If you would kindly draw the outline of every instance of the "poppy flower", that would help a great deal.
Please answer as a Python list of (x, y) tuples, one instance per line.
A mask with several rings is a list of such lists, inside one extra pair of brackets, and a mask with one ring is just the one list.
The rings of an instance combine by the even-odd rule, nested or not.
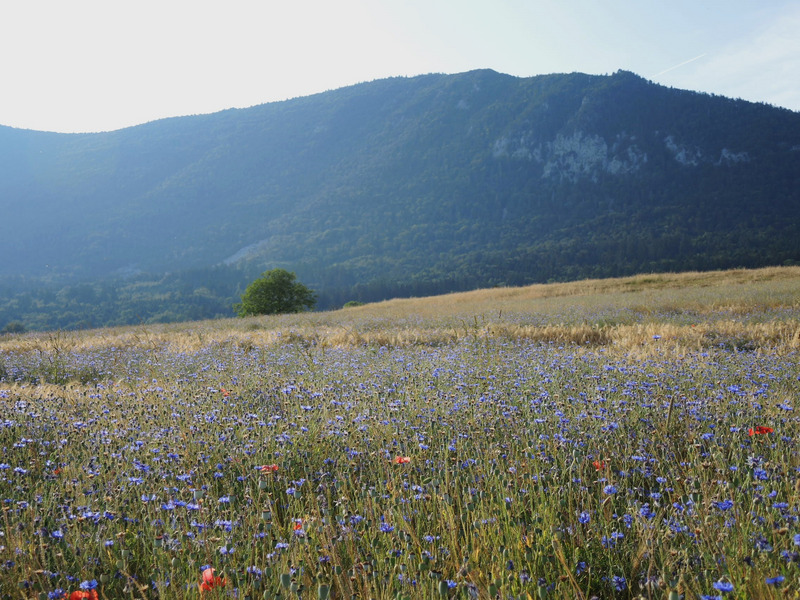
[(393, 459), (394, 464), (405, 464), (410, 462), (411, 458), (410, 457), (402, 456), (397, 456)]
[(277, 464), (272, 464), (270, 465), (264, 465), (259, 468), (262, 473), (266, 473), (277, 472), (279, 468)]
[(216, 569), (209, 567), (203, 571), (200, 586), (200, 592), (210, 591), (216, 587), (225, 587), (225, 581), (223, 577), (214, 575)]
[(302, 519), (295, 519), (293, 525), (293, 530), (296, 531), (301, 530), (303, 526)]
[(755, 435), (759, 435), (773, 433), (774, 429), (769, 427), (763, 426), (756, 426), (758, 427), (748, 429), (748, 434), (751, 436)]
[(593, 465), (597, 471), (603, 470), (606, 466), (604, 461), (596, 460), (592, 462)]
[(63, 597), (67, 600), (81, 600), (85, 599), (94, 600), (100, 600), (96, 589), (92, 589), (87, 591), (81, 590), (77, 590), (68, 595), (66, 593)]
[(222, 392), (223, 397), (228, 397), (230, 396), (230, 392), (225, 388), (220, 388), (221, 394)]

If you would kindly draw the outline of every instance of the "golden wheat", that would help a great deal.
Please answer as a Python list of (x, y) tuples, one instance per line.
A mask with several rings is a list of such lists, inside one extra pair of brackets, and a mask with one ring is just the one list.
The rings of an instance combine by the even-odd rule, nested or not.
[(357, 346), (391, 347), (421, 345), (436, 346), (464, 340), (497, 337), (563, 345), (606, 346), (610, 350), (653, 352), (696, 350), (716, 346), (748, 350), (769, 347), (783, 352), (800, 349), (800, 267), (776, 267), (761, 269), (694, 273), (639, 275), (631, 277), (480, 290), (426, 298), (397, 299), (336, 311), (171, 324), (123, 327), (69, 332), (32, 333), (0, 337), (0, 357), (6, 353), (34, 353), (51, 356), (89, 349), (113, 348), (168, 349), (184, 353), (212, 346), (237, 346), (243, 349), (293, 343), (306, 349)]

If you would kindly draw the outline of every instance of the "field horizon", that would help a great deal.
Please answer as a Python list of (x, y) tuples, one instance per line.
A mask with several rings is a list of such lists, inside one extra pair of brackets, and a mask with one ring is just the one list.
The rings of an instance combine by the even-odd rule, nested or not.
[[(24, 334), (0, 334), (0, 350), (39, 348), (65, 343), (72, 347), (143, 344), (152, 347), (163, 343), (197, 347), (201, 343), (252, 344), (300, 343), (311, 346), (364, 345), (391, 346), (439, 344), (458, 340), (466, 336), (503, 336), (549, 342), (603, 344), (635, 347), (660, 330), (665, 345), (670, 341), (696, 348), (714, 344), (717, 339), (738, 338), (750, 349), (763, 343), (794, 349), (800, 348), (800, 334), (791, 328), (800, 308), (800, 267), (790, 266), (698, 272), (642, 274), (624, 277), (482, 289), (420, 298), (399, 298), (329, 311), (124, 326), (68, 331), (28, 332)], [(713, 313), (713, 327), (705, 320)], [(760, 315), (756, 324), (752, 315)]]

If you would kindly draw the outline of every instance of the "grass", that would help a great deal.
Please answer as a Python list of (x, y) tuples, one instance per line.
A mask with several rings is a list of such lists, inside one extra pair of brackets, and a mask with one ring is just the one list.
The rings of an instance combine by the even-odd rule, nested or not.
[[(352, 598), (704, 598), (796, 598), (800, 583), (799, 465), (797, 403), (800, 384), (800, 268), (665, 275), (478, 291), (426, 299), (396, 300), (333, 312), (89, 331), (15, 335), (0, 337), (0, 598), (53, 598), (93, 587), (100, 598), (223, 598)], [(201, 590), (203, 572), (211, 566), (217, 576)]]

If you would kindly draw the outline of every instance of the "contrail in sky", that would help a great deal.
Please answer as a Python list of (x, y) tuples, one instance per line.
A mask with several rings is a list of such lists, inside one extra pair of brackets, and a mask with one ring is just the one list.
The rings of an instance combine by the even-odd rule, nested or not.
[(668, 68), (656, 74), (654, 77), (656, 77), (664, 74), (678, 68), (704, 57), (707, 53), (702, 54), (690, 59)]

